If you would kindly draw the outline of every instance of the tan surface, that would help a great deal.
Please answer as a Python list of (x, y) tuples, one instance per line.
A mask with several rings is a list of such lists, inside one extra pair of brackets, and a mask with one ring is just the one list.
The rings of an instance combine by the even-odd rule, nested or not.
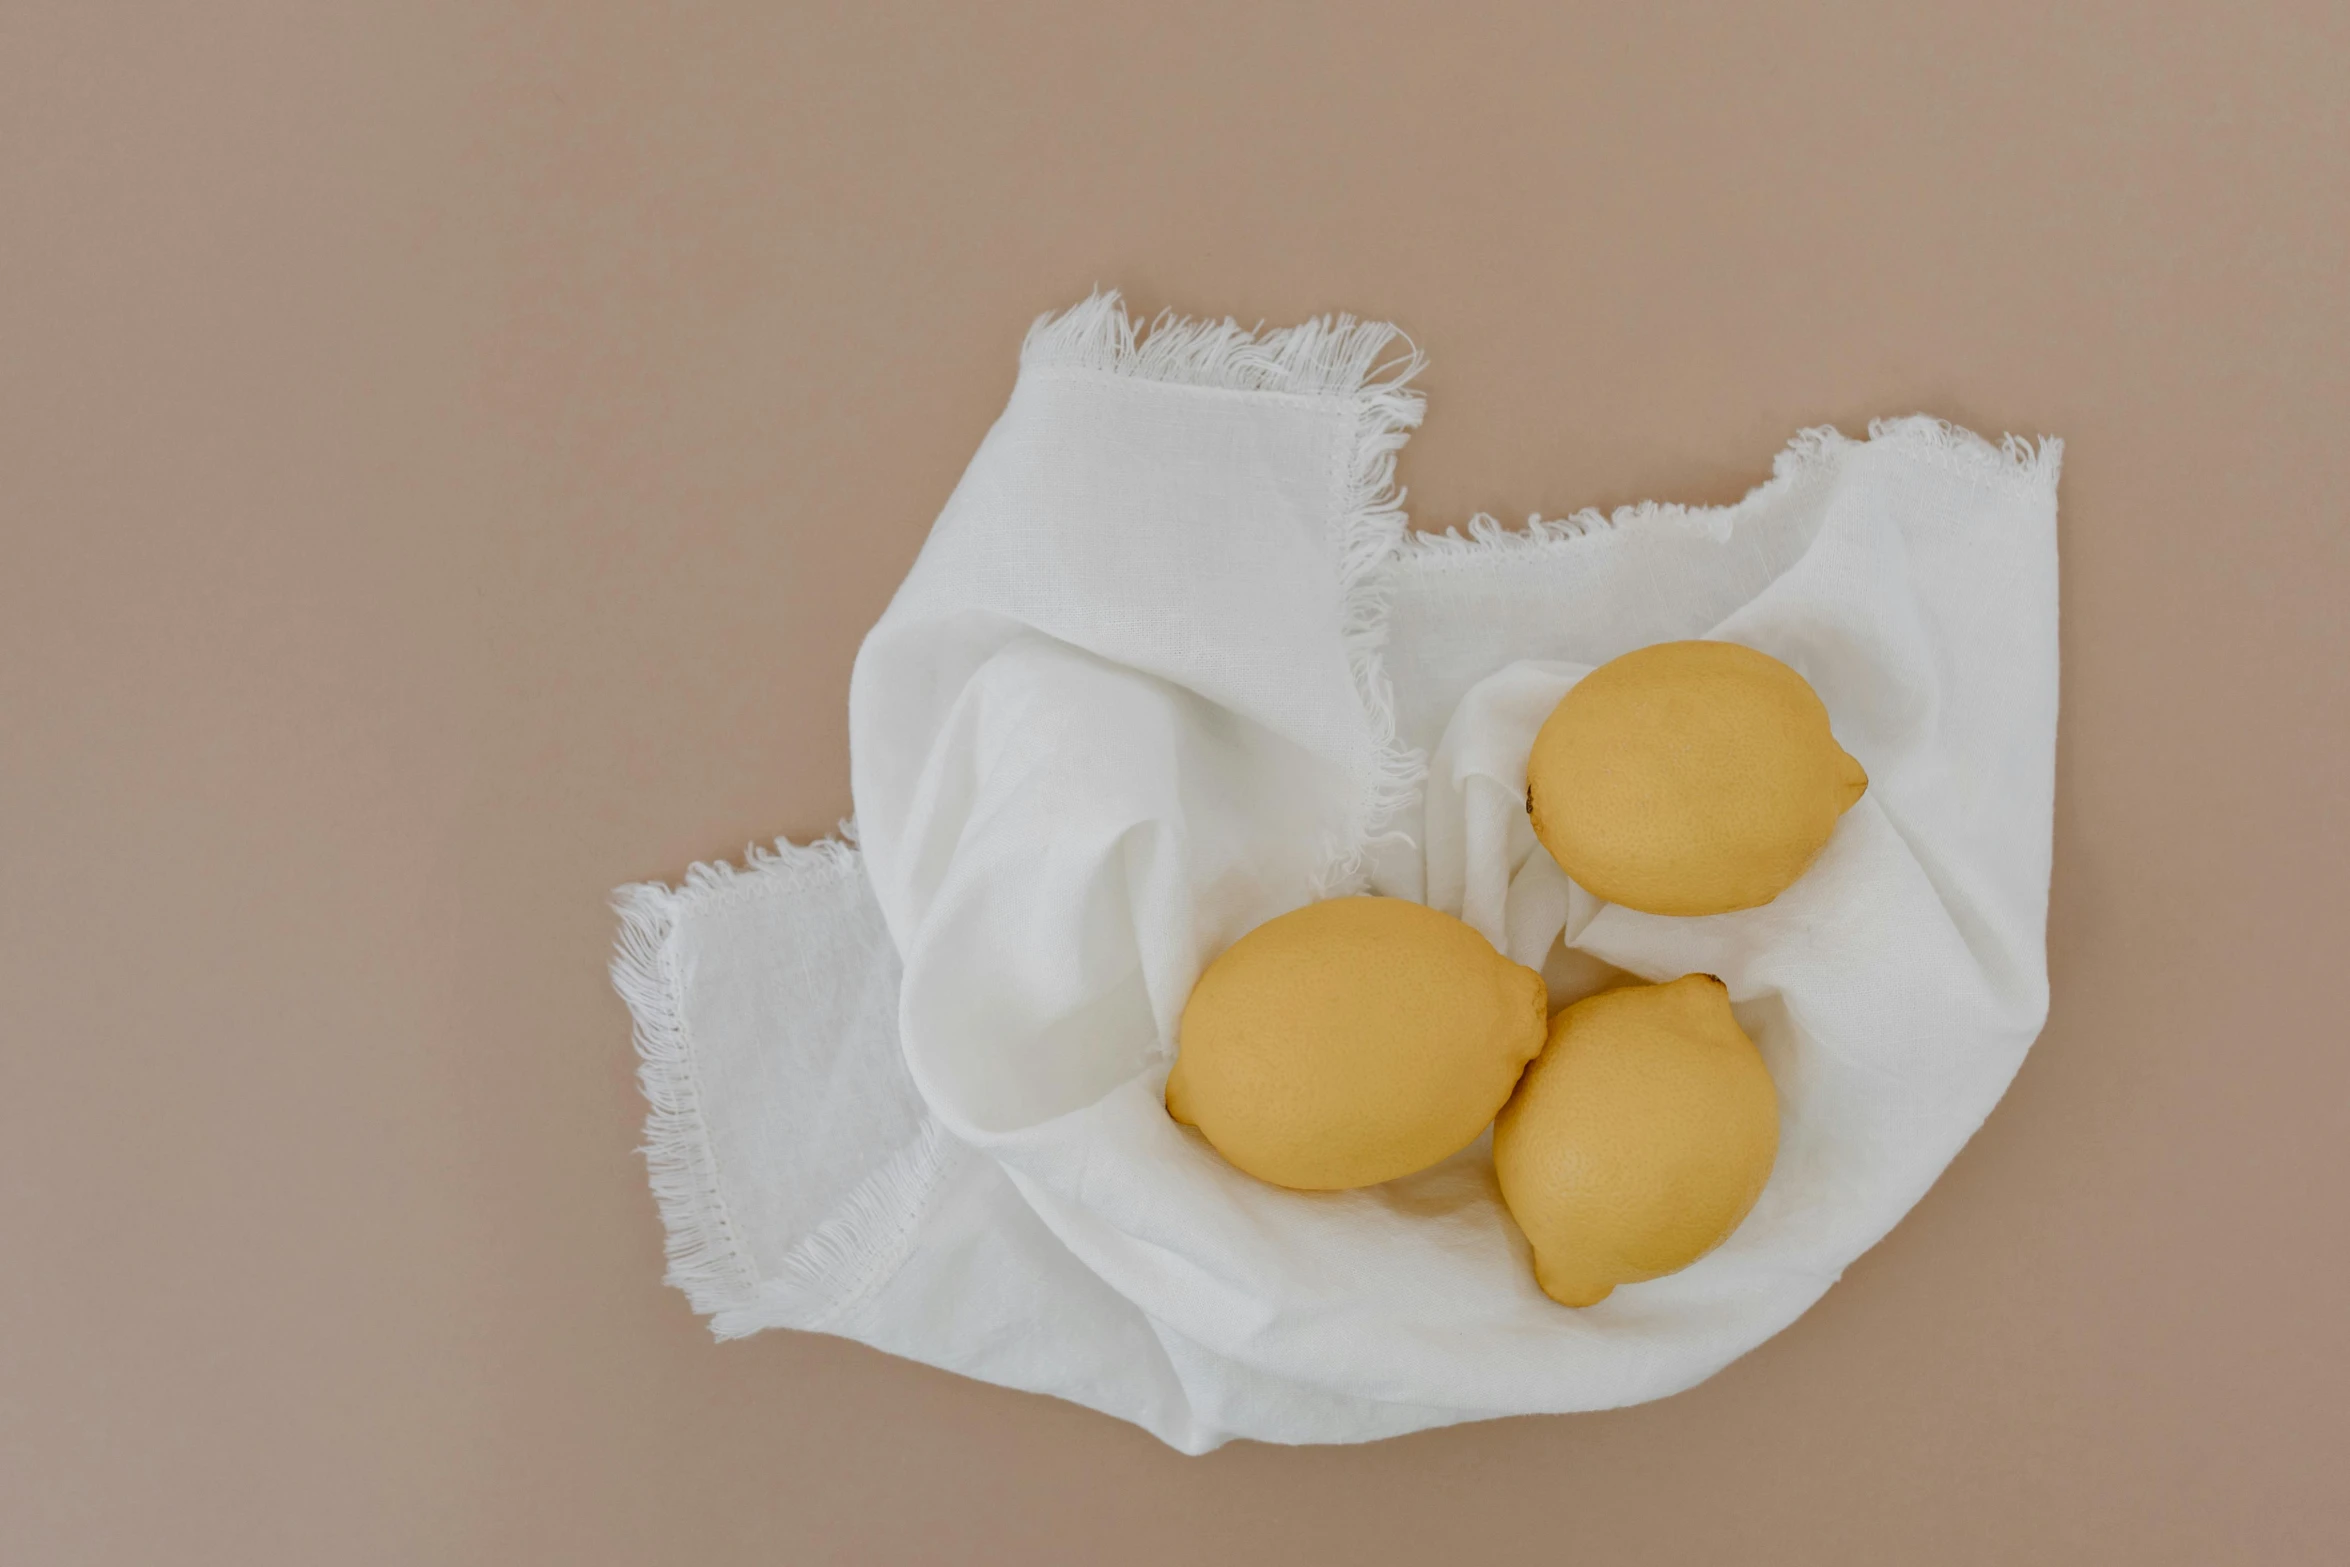
[[(1671, 21), (1657, 8), (1510, 4), (1262, 14), (1258, 5), (896, 11), (597, 4), (10, 6), (0, 17), (0, 870), (0, 1559), (12, 1563), (769, 1563), (1527, 1560), (1818, 1562), (2333, 1562), (2350, 1555), (2338, 1484), (2350, 1423), (2344, 800), (2350, 797), (2349, 25), (2340, 6), (1807, 6)], [(1795, 1328), (1691, 1395), (1615, 1416), (1507, 1421), (1353, 1450), (1234, 1449), (1194, 1462), (1103, 1418), (804, 1335), (713, 1348), (659, 1275), (621, 1008), (604, 983), (608, 889), (845, 809), (848, 663), (1008, 387), (1019, 331), (1099, 278), (1155, 305), (1283, 318), (1334, 305), (1398, 318), (1434, 353), (1431, 421), (1405, 463), (1421, 517), (1739, 493), (1796, 426), (1913, 409), (2064, 437), (2065, 678), (2050, 1028), (2002, 1108), (1913, 1216)]]

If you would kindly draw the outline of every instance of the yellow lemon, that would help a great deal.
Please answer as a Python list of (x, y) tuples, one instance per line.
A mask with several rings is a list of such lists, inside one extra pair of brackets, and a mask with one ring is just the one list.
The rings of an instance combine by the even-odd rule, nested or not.
[(1838, 819), (1866, 791), (1867, 773), (1833, 740), (1826, 708), (1802, 676), (1772, 657), (1735, 644), (1688, 640), (1650, 646), (1612, 660), (1587, 676), (1560, 701), (1534, 741), (1528, 765), (1528, 806), (1536, 836), (1571, 878), (1600, 898), (1643, 912), (1687, 916), (1727, 912), (1767, 903), (1800, 876), (1828, 841)]
[(1510, 1094), (1526, 1064), (1543, 1047), (1547, 996), (1539, 973), (1507, 959), (1468, 924), (1415, 902), (1357, 896), (1315, 903), (1269, 921), (1238, 940), (1207, 968), (1187, 1001), (1165, 1100), (1171, 1116), (1199, 1131), (1237, 1168), (1273, 1184), (1312, 1191), (1360, 1187), (1404, 1176), (1439, 1161), (1475, 1140)]
[(1563, 1010), (1552, 1023), (1547, 1044), (1495, 1122), (1494, 1155), (1503, 1198), (1534, 1249), (1537, 1282), (1548, 1295), (1569, 1307), (1597, 1304), (1619, 1284), (1651, 1279), (1684, 1268), (1725, 1240), (1752, 1208), (1772, 1171), (1778, 1140), (1777, 1093), (1758, 1052), (1732, 1016), (1724, 985), (1708, 974), (1596, 994)]

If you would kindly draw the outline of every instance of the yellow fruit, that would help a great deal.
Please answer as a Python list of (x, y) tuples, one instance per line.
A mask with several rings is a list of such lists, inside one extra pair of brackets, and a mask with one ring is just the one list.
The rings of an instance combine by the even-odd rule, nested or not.
[(1604, 992), (1565, 1008), (1551, 1024), (1549, 1041), (1496, 1121), (1493, 1147), (1503, 1199), (1534, 1248), (1537, 1282), (1550, 1297), (1571, 1307), (1597, 1304), (1619, 1284), (1656, 1278), (1687, 1266), (1725, 1240), (1752, 1208), (1772, 1171), (1778, 1139), (1777, 1093), (1758, 1052), (1732, 1016), (1724, 985), (1700, 973), (1672, 981)]
[(1838, 819), (1868, 787), (1866, 772), (1833, 739), (1826, 709), (1802, 675), (1770, 656), (1728, 642), (1686, 641), (1648, 646), (1613, 660), (1588, 675), (1564, 697), (1537, 735), (1528, 763), (1528, 806), (1536, 836), (1572, 879), (1602, 899), (1644, 912), (1685, 916), (1721, 913), (1766, 904), (1800, 876), (1826, 844)]
[(1437, 1162), (1477, 1139), (1544, 1042), (1547, 997), (1539, 974), (1504, 957), (1471, 926), (1425, 906), (1398, 899), (1355, 897), (1318, 902), (1274, 919), (1243, 936), (1208, 967), (1187, 1002), (1165, 1101), (1173, 1118), (1198, 1129), (1234, 1166), (1269, 1183), (1306, 1190), (1346, 1189), (1398, 1178)]

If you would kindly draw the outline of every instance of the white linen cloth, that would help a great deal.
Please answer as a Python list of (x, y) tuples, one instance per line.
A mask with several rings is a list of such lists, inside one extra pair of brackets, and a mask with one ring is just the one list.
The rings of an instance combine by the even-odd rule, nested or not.
[[(1335, 318), (1269, 334), (1163, 319), (1146, 333), (1105, 294), (1031, 330), (1016, 389), (858, 660), (849, 701), (860, 840), (756, 853), (745, 870), (695, 866), (680, 888), (626, 888), (616, 981), (633, 1009), (651, 1112), (648, 1150), (677, 1282), (723, 1337), (779, 1326), (836, 1333), (990, 1381), (1078, 1400), (1198, 1453), (1237, 1435), (1284, 1442), (1359, 1441), (1472, 1418), (1618, 1406), (1686, 1389), (1791, 1322), (1918, 1199), (1999, 1098), (2042, 1024), (2057, 681), (2054, 439), (1995, 446), (1926, 418), (1799, 435), (1764, 484), (1732, 507), (1645, 506), (1503, 532), (1481, 518), (1466, 536), (1413, 536), (1391, 490), (1392, 457), (1420, 412), (1393, 329)], [(1572, 1311), (1541, 1295), (1482, 1143), (1425, 1173), (1358, 1193), (1296, 1194), (1254, 1182), (1165, 1115), (1161, 1095), (1182, 1007), (1203, 964), (1253, 925), (1316, 897), (1365, 890), (1421, 899), (1460, 915), (1552, 980), (1554, 1008), (1608, 974), (1721, 976), (1779, 1087), (1782, 1148), (1764, 1197), (1727, 1244), (1689, 1269)], [(1522, 803), (1532, 734), (1581, 673), (1635, 646), (1693, 636), (1745, 642), (1803, 672), (1872, 782), (1811, 872), (1765, 908), (1696, 920), (1636, 914), (1577, 889), (1534, 842)]]

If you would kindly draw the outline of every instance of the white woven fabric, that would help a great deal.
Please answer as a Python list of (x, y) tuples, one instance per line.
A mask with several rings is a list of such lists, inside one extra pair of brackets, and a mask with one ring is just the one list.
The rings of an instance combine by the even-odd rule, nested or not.
[[(2041, 1025), (2056, 703), (2056, 441), (1989, 443), (1925, 418), (1800, 435), (1750, 496), (1729, 508), (1642, 507), (1466, 536), (1412, 536), (1390, 488), (1393, 455), (1420, 411), (1390, 328), (1335, 319), (1272, 334), (1166, 320), (1145, 333), (1101, 295), (1031, 331), (1017, 388), (859, 659), (851, 693), (853, 782), (863, 846), (780, 847), (741, 870), (695, 867), (681, 888), (627, 888), (617, 981), (634, 1009), (673, 1278), (725, 1336), (776, 1326), (834, 1332), (977, 1377), (1082, 1401), (1198, 1452), (1229, 1438), (1349, 1442), (1484, 1416), (1611, 1407), (1685, 1389), (1790, 1323), (1917, 1200), (2000, 1097)], [(1608, 973), (1720, 975), (1780, 1089), (1782, 1151), (1761, 1203), (1725, 1246), (1690, 1268), (1575, 1312), (1540, 1295), (1482, 1143), (1429, 1172), (1361, 1193), (1292, 1194), (1241, 1176), (1162, 1110), (1180, 1008), (1202, 966), (1244, 930), (1318, 896), (1369, 889), (1452, 909), (1551, 979), (1556, 1007)], [(1582, 672), (1635, 646), (1689, 636), (1745, 642), (1803, 672), (1872, 782), (1813, 870), (1766, 908), (1693, 921), (1634, 914), (1575, 888), (1533, 840), (1522, 803), (1532, 733)]]

